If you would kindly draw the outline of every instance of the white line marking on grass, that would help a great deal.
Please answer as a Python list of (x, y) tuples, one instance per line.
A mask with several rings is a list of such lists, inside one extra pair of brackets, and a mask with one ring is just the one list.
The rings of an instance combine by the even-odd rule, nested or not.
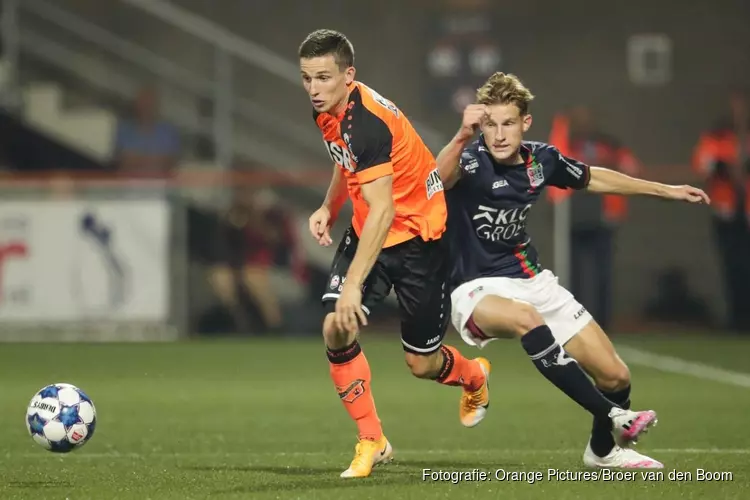
[(667, 372), (679, 374), (741, 387), (750, 388), (750, 373), (746, 373), (727, 370), (701, 363), (685, 360), (680, 358), (656, 354), (625, 346), (616, 346), (617, 352), (628, 362)]
[[(95, 459), (161, 459), (170, 458), (179, 459), (239, 458), (308, 457), (330, 456), (335, 458), (349, 455), (348, 451), (310, 451), (306, 452), (198, 452), (194, 453), (186, 452), (167, 453), (159, 452), (151, 453), (85, 452), (78, 452), (73, 455), (59, 456), (48, 454), (46, 456), (60, 460)], [(505, 449), (491, 450), (487, 449), (473, 450), (438, 449), (431, 450), (403, 449), (394, 448), (395, 453), (399, 456), (408, 456), (417, 457), (421, 456), (450, 455), (460, 456), (513, 455), (554, 455), (583, 454), (582, 449)], [(655, 448), (642, 451), (655, 454), (719, 455), (750, 455), (750, 449), (694, 448)], [(28, 453), (8, 453), (1, 455), (2, 459), (11, 460), (18, 458), (39, 458), (46, 455), (42, 453)]]

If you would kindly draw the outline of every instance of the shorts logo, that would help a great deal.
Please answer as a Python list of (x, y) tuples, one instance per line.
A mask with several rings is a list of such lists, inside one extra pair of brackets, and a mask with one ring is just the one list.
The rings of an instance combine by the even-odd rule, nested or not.
[(468, 296), (470, 297), (468, 298), (473, 298), (475, 295), (483, 290), (483, 286), (479, 286), (469, 292)]
[[(331, 280), (330, 285), (329, 284), (331, 290), (335, 290), (336, 292), (341, 293), (344, 285), (346, 281), (346, 276), (340, 278), (339, 275), (334, 275)], [(361, 288), (362, 295), (366, 292), (367, 286), (366, 284), (363, 284)]]
[(341, 400), (346, 403), (352, 403), (358, 398), (365, 392), (364, 384), (364, 380), (360, 379), (357, 379), (348, 386), (344, 388), (337, 386), (336, 389)]
[(437, 336), (428, 340), (427, 340), (426, 344), (429, 345), (433, 344), (439, 341), (440, 341), (441, 336)]
[(573, 319), (576, 320), (580, 318), (586, 311), (586, 309), (587, 308), (583, 307), (575, 314)]

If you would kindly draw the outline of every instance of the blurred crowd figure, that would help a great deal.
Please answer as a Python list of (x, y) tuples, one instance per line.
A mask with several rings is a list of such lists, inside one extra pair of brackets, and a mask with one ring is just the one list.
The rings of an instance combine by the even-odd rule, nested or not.
[(178, 163), (181, 151), (180, 134), (176, 127), (160, 118), (159, 95), (157, 89), (152, 86), (143, 86), (137, 93), (130, 116), (121, 117), (117, 125), (114, 141), (113, 165), (115, 169), (122, 173), (128, 174), (165, 175), (173, 172)]
[(234, 194), (230, 208), (219, 216), (211, 241), (213, 260), (208, 272), (208, 279), (225, 312), (230, 316), (235, 331), (239, 333), (271, 333), (281, 331), (285, 325), (281, 301), (270, 274), (276, 269), (283, 268), (290, 270), (298, 285), (303, 285), (307, 279), (307, 269), (292, 216), (279, 204), (271, 191), (237, 189)]
[[(612, 313), (611, 301), (613, 290), (613, 261), (614, 243), (617, 229), (627, 218), (628, 202), (625, 196), (595, 194), (583, 191), (570, 198), (571, 234), (571, 291), (591, 312), (604, 329), (611, 327)], [(629, 175), (638, 176), (641, 169), (638, 161), (630, 149), (621, 144), (616, 138), (606, 133), (597, 122), (591, 109), (582, 104), (555, 116), (549, 142), (557, 146), (563, 154), (580, 160), (587, 164), (616, 170)], [(550, 188), (548, 192), (551, 200), (556, 203), (571, 195), (570, 191)]]
[(714, 236), (719, 255), (728, 311), (728, 328), (750, 334), (750, 105), (747, 92), (735, 89), (729, 96), (727, 112), (714, 127), (704, 132), (694, 150), (693, 165), (696, 172), (704, 179), (707, 192), (712, 200), (712, 219)]

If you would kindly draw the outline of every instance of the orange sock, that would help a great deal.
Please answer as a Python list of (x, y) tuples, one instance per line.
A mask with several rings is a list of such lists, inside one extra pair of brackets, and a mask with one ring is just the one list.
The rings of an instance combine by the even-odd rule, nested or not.
[(439, 349), (443, 355), (443, 364), (437, 382), (445, 385), (454, 386), (461, 386), (468, 391), (477, 391), (485, 381), (485, 375), (478, 363), (466, 358), (455, 348), (451, 346), (444, 345)]
[(382, 435), (382, 428), (376, 410), (371, 388), (371, 373), (369, 364), (357, 341), (342, 350), (333, 351), (328, 348), (327, 353), (330, 366), (330, 374), (340, 398), (351, 417), (357, 424), (360, 439), (379, 440)]

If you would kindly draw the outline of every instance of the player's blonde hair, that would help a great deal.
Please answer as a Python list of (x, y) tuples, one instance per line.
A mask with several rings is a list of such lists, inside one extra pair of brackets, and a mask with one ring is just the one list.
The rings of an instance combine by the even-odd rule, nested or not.
[(528, 113), (530, 103), (534, 99), (534, 95), (530, 91), (520, 80), (517, 76), (500, 72), (496, 72), (477, 90), (476, 99), (478, 104), (490, 105), (501, 104), (514, 104), (519, 108), (521, 116)]

